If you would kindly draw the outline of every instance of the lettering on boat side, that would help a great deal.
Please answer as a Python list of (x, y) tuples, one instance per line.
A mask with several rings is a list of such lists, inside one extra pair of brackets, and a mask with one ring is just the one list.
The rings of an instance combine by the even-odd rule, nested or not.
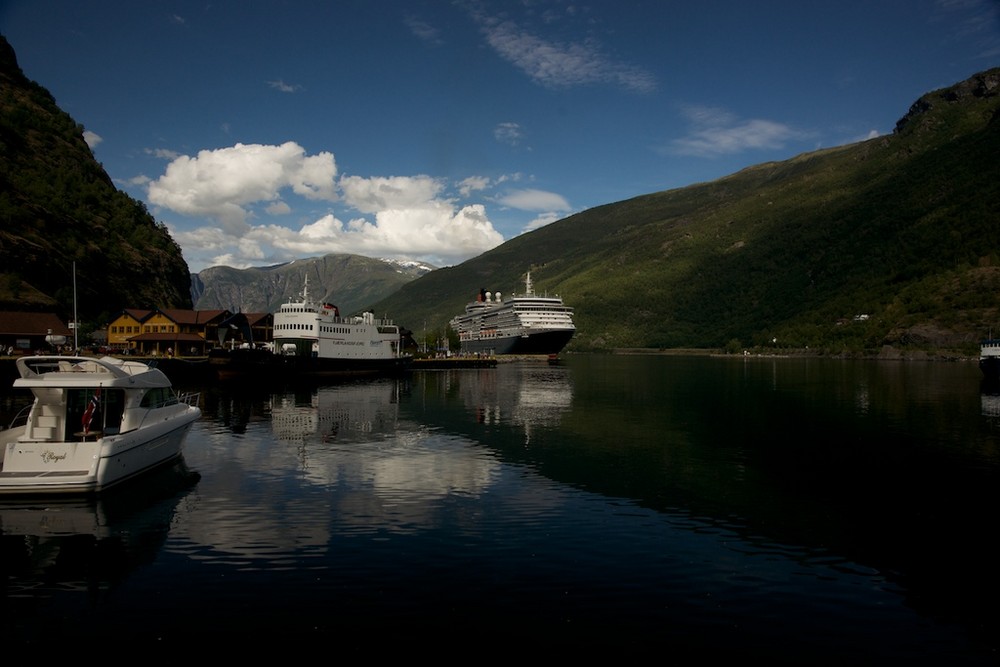
[(67, 454), (65, 453), (58, 455), (51, 450), (44, 450), (41, 455), (42, 460), (46, 463), (50, 463), (62, 460), (66, 458)]

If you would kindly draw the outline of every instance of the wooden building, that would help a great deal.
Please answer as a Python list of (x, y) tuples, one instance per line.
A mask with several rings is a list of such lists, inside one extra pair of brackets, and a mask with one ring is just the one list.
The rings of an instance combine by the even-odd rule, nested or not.
[[(73, 331), (53, 313), (22, 312), (14, 311), (0, 311), (0, 351), (3, 355), (18, 354), (33, 354), (37, 352), (49, 353), (72, 350), (74, 343)], [(65, 338), (60, 342), (60, 336)]]
[(232, 327), (234, 314), (227, 310), (156, 309), (152, 310), (126, 309), (108, 325), (107, 344), (112, 352), (148, 356), (204, 356), (214, 347), (271, 342), (273, 335), (273, 316), (267, 313), (253, 314), (236, 314), (247, 321), (247, 327)]

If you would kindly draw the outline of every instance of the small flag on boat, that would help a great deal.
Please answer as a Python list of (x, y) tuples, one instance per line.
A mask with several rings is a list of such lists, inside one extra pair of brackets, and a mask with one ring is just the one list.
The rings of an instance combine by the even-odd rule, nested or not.
[(82, 417), (82, 425), (84, 434), (89, 434), (90, 430), (90, 426), (94, 412), (100, 407), (100, 397), (101, 389), (98, 387), (95, 391), (94, 395), (92, 396)]

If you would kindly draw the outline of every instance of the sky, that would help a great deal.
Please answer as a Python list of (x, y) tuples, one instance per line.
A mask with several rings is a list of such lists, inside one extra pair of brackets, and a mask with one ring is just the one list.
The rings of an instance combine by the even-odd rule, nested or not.
[(213, 266), (262, 267), (333, 252), (446, 266), (458, 265), (520, 235), (592, 207), (720, 178), (753, 165), (888, 134), (917, 98), (1000, 64), (1000, 0), (698, 0), (300, 0), (180, 0), (0, 0), (0, 33), (9, 41), (26, 76), (52, 92), (57, 104), (84, 128), (86, 141), (118, 188), (141, 202), (171, 231), (192, 273)]

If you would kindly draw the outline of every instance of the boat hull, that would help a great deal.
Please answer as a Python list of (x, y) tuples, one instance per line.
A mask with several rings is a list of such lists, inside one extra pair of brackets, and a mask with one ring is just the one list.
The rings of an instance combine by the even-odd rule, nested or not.
[(327, 358), (315, 356), (281, 355), (265, 350), (245, 350), (238, 349), (230, 351), (216, 351), (210, 358), (220, 379), (239, 379), (244, 378), (290, 380), (301, 378), (326, 378), (366, 376), (391, 375), (404, 372), (409, 369), (412, 359), (408, 356), (363, 359), (343, 358)]
[(85, 494), (101, 492), (159, 466), (176, 460), (181, 456), (183, 444), (192, 425), (201, 414), (195, 410), (182, 417), (176, 417), (131, 433), (103, 437), (95, 441), (79, 442), (44, 442), (11, 440), (12, 434), (4, 439), (3, 469), (0, 473), (0, 496), (15, 495), (46, 495)]
[(980, 341), (980, 353), (979, 366), (983, 374), (985, 380), (992, 382), (996, 382), (1000, 381), (1000, 339), (990, 338)]
[(485, 339), (462, 340), (461, 345), (461, 353), (476, 354), (519, 355), (551, 355), (558, 354), (569, 342), (576, 330), (552, 330), (502, 338), (497, 337)]

